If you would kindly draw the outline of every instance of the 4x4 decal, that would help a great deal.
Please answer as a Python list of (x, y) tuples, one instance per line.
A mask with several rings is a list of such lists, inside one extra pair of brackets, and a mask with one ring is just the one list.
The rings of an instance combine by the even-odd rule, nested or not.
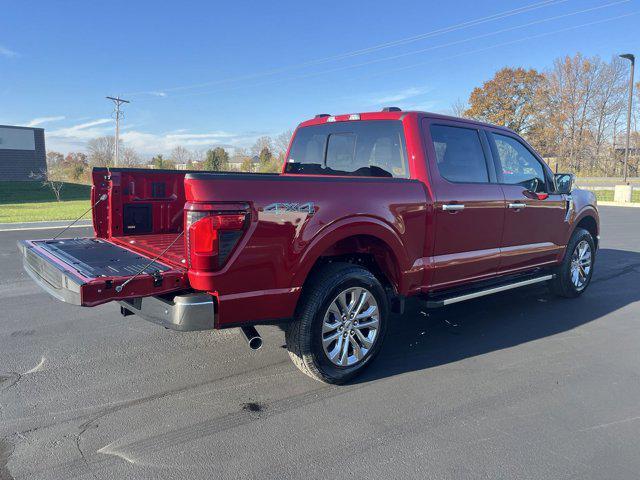
[(291, 212), (305, 213), (312, 216), (315, 212), (315, 205), (311, 202), (299, 203), (277, 202), (268, 205), (264, 207), (263, 211), (275, 213), (276, 215)]

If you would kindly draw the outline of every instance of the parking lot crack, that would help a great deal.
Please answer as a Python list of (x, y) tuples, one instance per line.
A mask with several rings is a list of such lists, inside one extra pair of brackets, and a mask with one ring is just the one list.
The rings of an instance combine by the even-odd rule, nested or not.
[(0, 480), (14, 480), (10, 473), (7, 465), (10, 457), (12, 455), (14, 448), (13, 444), (8, 441), (6, 437), (0, 440)]

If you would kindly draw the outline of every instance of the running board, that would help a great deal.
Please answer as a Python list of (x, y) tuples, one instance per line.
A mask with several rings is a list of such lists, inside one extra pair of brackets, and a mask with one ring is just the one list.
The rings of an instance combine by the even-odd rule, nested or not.
[(436, 308), (477, 298), (505, 291), (530, 285), (548, 281), (554, 278), (555, 274), (547, 274), (542, 276), (495, 286), (462, 294), (429, 300), (426, 303), (427, 308)]

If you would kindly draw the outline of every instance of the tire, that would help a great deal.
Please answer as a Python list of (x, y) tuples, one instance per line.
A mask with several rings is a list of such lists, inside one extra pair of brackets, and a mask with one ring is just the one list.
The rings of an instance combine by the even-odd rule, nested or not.
[[(596, 252), (594, 239), (588, 230), (577, 228), (572, 235), (569, 242), (562, 262), (555, 270), (556, 277), (550, 282), (551, 291), (560, 296), (568, 298), (574, 298), (582, 294), (588, 287), (592, 278)], [(588, 255), (588, 263), (584, 261), (587, 256), (579, 257), (585, 248)], [(576, 261), (584, 266), (581, 268), (577, 266)], [(578, 268), (577, 275), (575, 268)], [(584, 268), (585, 264), (589, 268)]]
[[(285, 333), (287, 349), (294, 364), (305, 374), (321, 382), (332, 384), (341, 384), (350, 380), (360, 373), (377, 355), (382, 345), (388, 321), (388, 306), (387, 295), (382, 285), (374, 275), (365, 268), (347, 263), (330, 263), (318, 270), (307, 281), (297, 308), (295, 320), (289, 324)], [(338, 353), (331, 359), (337, 348)], [(372, 344), (366, 348), (367, 341)], [(346, 355), (343, 351), (346, 344)], [(329, 340), (336, 335), (335, 339)]]

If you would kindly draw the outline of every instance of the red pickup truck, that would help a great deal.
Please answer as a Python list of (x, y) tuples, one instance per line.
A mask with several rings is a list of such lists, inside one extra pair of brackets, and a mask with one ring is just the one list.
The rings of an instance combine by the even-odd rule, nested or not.
[(110, 168), (93, 170), (93, 237), (20, 241), (25, 269), (40, 286), (60, 300), (88, 307), (118, 300), (123, 315), (133, 314), (176, 330), (241, 328), (253, 349), (262, 345), (255, 324), (283, 324), (291, 358), (303, 372), (326, 383), (346, 382), (365, 367), (380, 351), (391, 312), (402, 312), (405, 297), (420, 296), (428, 307), (438, 307), (517, 287), (546, 282), (554, 292), (569, 298), (582, 294), (590, 283), (598, 244), (599, 220), (594, 194), (574, 188), (572, 174), (554, 174), (535, 151), (518, 135), (507, 129), (474, 121), (421, 112), (404, 112), (392, 107), (377, 112), (331, 116), (322, 114), (299, 125), (293, 137), (281, 174), (216, 173)]

